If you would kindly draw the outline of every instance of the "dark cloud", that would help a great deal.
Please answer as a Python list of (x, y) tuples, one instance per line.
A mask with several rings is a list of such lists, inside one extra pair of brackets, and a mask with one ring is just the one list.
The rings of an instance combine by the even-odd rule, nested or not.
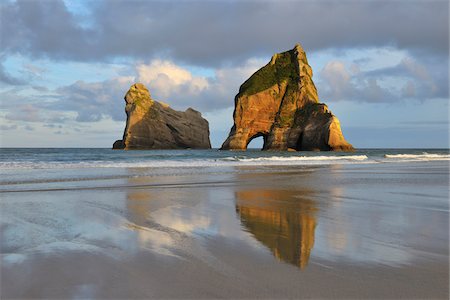
[(7, 2), (1, 5), (1, 21), (0, 32), (2, 37), (3, 51), (14, 53), (28, 54), (32, 56), (55, 58), (83, 57), (87, 54), (84, 50), (89, 51), (89, 37), (94, 33), (89, 30), (81, 28), (73, 15), (69, 13), (62, 0), (33, 1), (20, 0)]
[(268, 56), (275, 52), (292, 47), (295, 42), (301, 42), (308, 51), (333, 48), (377, 47), (389, 45), (421, 54), (447, 56), (449, 36), (448, 21), (448, 1), (250, 1), (98, 1), (86, 2), (90, 10), (88, 20), (72, 15), (61, 0), (45, 1), (27, 1), (19, 0), (1, 4), (1, 31), (3, 51), (53, 59), (69, 59), (87, 61), (112, 59), (116, 57), (128, 57), (148, 59), (158, 55), (198, 65), (217, 66), (226, 63), (236, 63), (257, 55)]

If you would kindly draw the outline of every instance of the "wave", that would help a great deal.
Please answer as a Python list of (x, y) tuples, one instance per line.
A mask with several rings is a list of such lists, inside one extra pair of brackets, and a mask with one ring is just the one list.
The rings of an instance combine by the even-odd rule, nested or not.
[(387, 154), (383, 156), (386, 158), (391, 159), (412, 160), (450, 160), (450, 154), (430, 154), (425, 152), (421, 154)]
[(267, 162), (287, 162), (304, 161), (302, 162), (309, 161), (339, 161), (343, 160), (354, 161), (363, 161), (369, 158), (365, 155), (353, 155), (351, 156), (302, 156), (280, 157), (276, 156), (268, 157), (250, 158), (246, 158), (238, 159), (238, 161), (245, 162), (258, 162), (258, 161), (262, 162), (266, 161)]
[(425, 152), (421, 154), (398, 154), (358, 155), (335, 155), (301, 156), (289, 156), (251, 157), (244, 155), (225, 157), (212, 157), (203, 159), (188, 157), (181, 159), (177, 157), (161, 159), (150, 159), (116, 160), (107, 159), (103, 160), (67, 161), (18, 161), (0, 162), (0, 170), (7, 172), (18, 169), (82, 169), (105, 168), (156, 168), (160, 169), (167, 168), (194, 168), (217, 167), (262, 166), (291, 166), (314, 165), (348, 164), (389, 163), (435, 161), (443, 160), (446, 161), (450, 160), (450, 154), (430, 154)]
[(59, 162), (0, 162), (0, 169), (6, 170), (19, 169), (62, 169), (97, 168), (178, 168), (189, 167), (193, 168), (204, 167), (265, 166), (288, 165), (303, 165), (322, 164), (345, 163), (364, 161), (369, 158), (365, 155), (355, 155), (353, 156), (298, 156), (288, 157), (276, 156), (270, 157), (248, 158), (244, 156), (240, 156), (201, 160), (197, 159), (171, 160), (149, 160), (126, 162), (109, 161)]

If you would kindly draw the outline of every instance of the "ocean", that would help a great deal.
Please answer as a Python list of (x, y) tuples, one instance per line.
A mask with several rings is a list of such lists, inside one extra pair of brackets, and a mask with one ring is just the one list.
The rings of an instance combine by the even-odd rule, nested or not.
[(1, 298), (291, 298), (449, 298), (449, 174), (450, 154), (448, 149), (360, 149), (352, 153), (330, 152), (267, 152), (253, 149), (243, 152), (211, 150), (173, 150), (129, 151), (102, 149), (2, 148), (0, 152), (0, 212)]
[(388, 165), (403, 163), (415, 163), (440, 162), (444, 164), (450, 162), (450, 154), (448, 149), (360, 149), (352, 153), (340, 152), (270, 152), (253, 149), (244, 152), (220, 151), (216, 149), (206, 150), (168, 150), (128, 151), (94, 148), (1, 148), (0, 153), (0, 169), (2, 176), (0, 183), (0, 190), (20, 189), (22, 184), (32, 183), (45, 185), (52, 182), (115, 179), (131, 177), (163, 174), (172, 175), (189, 173), (246, 172), (246, 168), (253, 167), (253, 171), (265, 171), (286, 166), (300, 168), (309, 166), (379, 164)]

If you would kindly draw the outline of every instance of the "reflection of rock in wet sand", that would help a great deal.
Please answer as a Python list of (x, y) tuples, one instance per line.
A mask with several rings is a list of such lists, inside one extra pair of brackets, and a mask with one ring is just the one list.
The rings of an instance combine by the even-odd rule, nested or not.
[(248, 190), (236, 192), (236, 210), (242, 222), (248, 230), (259, 241), (270, 249), (275, 257), (282, 260), (297, 266), (303, 268), (307, 265), (312, 248), (314, 244), (314, 232), (316, 224), (316, 219), (314, 214), (316, 210), (314, 202), (311, 200), (302, 198), (308, 192), (300, 191), (259, 190)]
[[(162, 188), (150, 189), (141, 188), (139, 189), (130, 189), (127, 191), (126, 208), (126, 215), (128, 220), (133, 224), (144, 228), (151, 229), (172, 233), (176, 232), (185, 234), (200, 230), (206, 230), (210, 225), (210, 220), (204, 206), (200, 205), (202, 200), (208, 198), (208, 191), (204, 189), (185, 189), (181, 190), (176, 188)], [(149, 183), (149, 178), (143, 177), (141, 178), (130, 178), (128, 181), (131, 186), (141, 186)]]

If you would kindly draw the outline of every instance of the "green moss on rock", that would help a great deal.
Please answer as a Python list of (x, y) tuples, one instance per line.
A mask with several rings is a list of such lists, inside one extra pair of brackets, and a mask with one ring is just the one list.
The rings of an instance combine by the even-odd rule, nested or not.
[(296, 58), (291, 50), (286, 52), (275, 54), (270, 63), (265, 66), (256, 72), (246, 81), (242, 84), (239, 91), (239, 95), (252, 95), (269, 88), (277, 84), (287, 81), (290, 83), (299, 81), (299, 75), (298, 70), (296, 70)]
[(147, 105), (145, 104), (149, 104), (153, 103), (153, 101), (148, 90), (144, 85), (140, 83), (135, 83), (137, 84), (132, 85), (127, 93), (125, 97), (126, 102), (132, 104), (142, 107), (146, 107)]
[(328, 108), (325, 104), (321, 103), (307, 103), (302, 109), (295, 111), (294, 123), (296, 126), (300, 125), (305, 122), (310, 118), (315, 118), (324, 119), (324, 120), (328, 118), (332, 115)]

